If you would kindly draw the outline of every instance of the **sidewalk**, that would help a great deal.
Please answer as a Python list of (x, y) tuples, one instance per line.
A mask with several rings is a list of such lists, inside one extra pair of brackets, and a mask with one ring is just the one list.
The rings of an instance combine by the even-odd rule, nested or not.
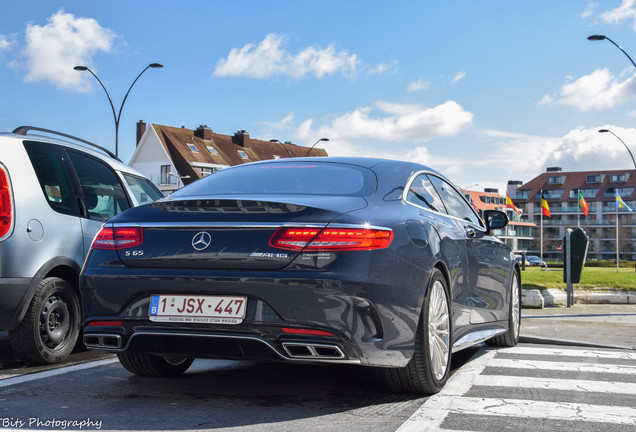
[(544, 343), (596, 347), (616, 348), (636, 350), (636, 304), (587, 304), (575, 303), (572, 307), (558, 306), (546, 307), (542, 309), (530, 308), (522, 308), (521, 331), (521, 342), (532, 343)]

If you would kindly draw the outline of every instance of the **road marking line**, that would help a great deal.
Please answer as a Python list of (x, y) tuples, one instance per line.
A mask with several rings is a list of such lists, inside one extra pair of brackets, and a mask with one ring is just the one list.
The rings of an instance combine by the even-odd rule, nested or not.
[(108, 359), (84, 363), (66, 367), (15, 377), (0, 380), (0, 388), (1, 388), (49, 377), (56, 376), (68, 373), (111, 364), (118, 362), (118, 358), (111, 358), (113, 359)]
[[(606, 365), (594, 363), (584, 363), (513, 360), (496, 359), (497, 352), (587, 357), (598, 359), (634, 359), (633, 354), (620, 352), (588, 350), (563, 350), (559, 349), (514, 347), (506, 348), (481, 349), (460, 370), (450, 377), (444, 389), (439, 394), (431, 396), (415, 413), (398, 428), (396, 432), (423, 432), (440, 431), (443, 422), (449, 414), (454, 413), (508, 417), (525, 417), (541, 419), (601, 422), (633, 425), (636, 421), (636, 409), (631, 408), (570, 403), (554, 403), (513, 399), (507, 400), (498, 399), (470, 398), (463, 396), (475, 385), (499, 385), (491, 384), (493, 376), (481, 376), (486, 367), (493, 366), (508, 368), (543, 369), (570, 371), (628, 374), (636, 374), (636, 367), (621, 365)], [(552, 379), (554, 380), (508, 376), (501, 376), (501, 382), (510, 381), (509, 387), (538, 387), (548, 385), (547, 389), (575, 390), (572, 385), (577, 385), (576, 391), (600, 391), (608, 393), (634, 394), (634, 385), (627, 383), (601, 382)], [(519, 380), (513, 385), (513, 380)]]
[(593, 363), (559, 362), (529, 360), (509, 359), (501, 359), (495, 358), (489, 362), (488, 366), (515, 369), (545, 370), (575, 372), (588, 373), (611, 373), (625, 375), (636, 375), (636, 366), (624, 365), (616, 365)]
[(502, 348), (498, 349), (499, 352), (526, 355), (547, 355), (579, 357), (588, 357), (600, 359), (615, 359), (636, 360), (636, 353), (616, 351), (608, 351), (584, 349), (579, 350), (573, 349), (534, 348), (522, 346), (516, 346), (518, 347), (506, 348)]
[(552, 390), (559, 390), (577, 392), (590, 392), (615, 394), (636, 395), (636, 384), (632, 383), (611, 382), (603, 381), (576, 380), (560, 379), (533, 378), (513, 376), (491, 375), (480, 375), (474, 379), (474, 385), (493, 387), (520, 388)]
[[(441, 411), (445, 417), (449, 414), (464, 414), (484, 416), (533, 418), (538, 419), (560, 420), (598, 422), (633, 426), (636, 422), (636, 409), (628, 407), (605, 406), (562, 402), (555, 403), (539, 401), (508, 399), (465, 397), (460, 397), (438, 394), (430, 398), (425, 404), (426, 410), (419, 412), (417, 418), (410, 418), (409, 422), (413, 421), (415, 427), (408, 430), (428, 431), (427, 424), (431, 412)], [(401, 428), (397, 431), (407, 430)]]

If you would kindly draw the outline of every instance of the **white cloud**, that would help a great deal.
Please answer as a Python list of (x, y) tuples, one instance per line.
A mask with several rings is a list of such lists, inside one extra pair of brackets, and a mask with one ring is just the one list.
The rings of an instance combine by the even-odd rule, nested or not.
[(623, 0), (620, 6), (614, 9), (605, 12), (601, 14), (601, 18), (606, 22), (614, 24), (617, 24), (624, 20), (632, 20), (632, 26), (636, 31), (636, 9), (634, 6), (636, 0)]
[(271, 128), (278, 130), (282, 130), (288, 128), (292, 125), (294, 118), (294, 114), (290, 112), (290, 113), (285, 116), (284, 118), (277, 122), (261, 122), (261, 124), (265, 125)]
[(451, 84), (454, 84), (463, 79), (466, 77), (466, 73), (462, 71), (459, 71), (453, 78), (451, 81)]
[(14, 41), (10, 41), (5, 35), (0, 35), (0, 53), (6, 51), (8, 51), (10, 48), (14, 43)]
[(594, 10), (598, 7), (598, 4), (596, 3), (591, 3), (589, 4), (588, 4), (585, 10), (581, 14), (581, 18), (584, 19), (585, 19), (593, 15), (594, 14)]
[(552, 103), (572, 107), (582, 111), (607, 109), (612, 108), (636, 96), (636, 81), (633, 76), (621, 81), (619, 77), (614, 77), (612, 73), (607, 69), (597, 70), (574, 81), (563, 85), (559, 93), (555, 95), (545, 95), (539, 103), (542, 104)]
[(86, 75), (73, 70), (75, 65), (87, 65), (92, 63), (92, 57), (97, 51), (109, 52), (116, 34), (110, 30), (100, 26), (97, 21), (91, 18), (76, 17), (71, 14), (60, 11), (47, 19), (47, 25), (28, 24), (26, 30), (26, 47), (22, 53), (26, 61), (18, 65), (28, 70), (24, 82), (49, 81), (58, 87), (82, 91), (87, 91), (91, 89), (90, 78)]
[(333, 119), (330, 124), (320, 127), (316, 130), (312, 129), (312, 123), (304, 122), (295, 134), (301, 137), (325, 136), (334, 141), (343, 140), (349, 142), (364, 144), (366, 140), (375, 140), (385, 142), (401, 142), (406, 141), (414, 143), (427, 141), (434, 137), (455, 135), (463, 128), (472, 123), (473, 114), (464, 110), (460, 105), (453, 101), (449, 101), (432, 108), (428, 108), (420, 105), (411, 105), (397, 104), (381, 101), (376, 103), (374, 107), (362, 107)]
[(554, 96), (550, 95), (544, 95), (540, 101), (537, 103), (540, 105), (544, 105), (552, 103), (554, 100)]
[(266, 79), (281, 75), (293, 78), (301, 78), (310, 74), (319, 79), (332, 74), (339, 72), (348, 77), (352, 77), (356, 74), (360, 61), (355, 54), (350, 54), (346, 51), (336, 51), (333, 44), (323, 49), (315, 47), (308, 47), (296, 54), (290, 52), (283, 48), (284, 38), (278, 34), (270, 33), (258, 45), (248, 44), (239, 49), (235, 48), (231, 50), (226, 59), (219, 60), (213, 75), (222, 77), (233, 76), (241, 76), (259, 79)]
[(407, 89), (408, 92), (411, 92), (425, 90), (429, 88), (430, 86), (430, 82), (426, 81), (421, 78), (418, 81), (410, 83)]
[[(625, 147), (617, 138), (609, 133), (599, 133), (598, 129), (609, 129), (626, 143), (636, 142), (636, 129), (626, 128), (610, 125), (605, 125), (597, 128), (585, 129), (576, 129), (569, 132), (561, 139), (559, 145), (547, 158), (548, 164), (563, 167), (564, 171), (606, 170), (611, 169), (633, 168), (633, 164)], [(633, 153), (636, 149), (630, 149)]]
[(393, 61), (393, 62), (389, 64), (385, 63), (381, 63), (375, 67), (369, 69), (368, 75), (382, 75), (385, 73), (397, 73), (398, 69), (398, 63), (397, 61)]
[(604, 128), (610, 129), (626, 142), (636, 142), (636, 129), (629, 129), (606, 125), (602, 127), (573, 129), (561, 137), (533, 136), (495, 131), (481, 131), (484, 135), (497, 139), (485, 148), (491, 149), (488, 153), (468, 160), (463, 160), (459, 163), (468, 171), (472, 173), (470, 179), (484, 184), (477, 173), (489, 166), (498, 166), (497, 171), (488, 171), (486, 177), (492, 183), (503, 185), (509, 180), (519, 180), (526, 182), (543, 172), (550, 166), (559, 166), (565, 171), (609, 170), (634, 167), (624, 146), (615, 137), (608, 133), (599, 133), (598, 130)]

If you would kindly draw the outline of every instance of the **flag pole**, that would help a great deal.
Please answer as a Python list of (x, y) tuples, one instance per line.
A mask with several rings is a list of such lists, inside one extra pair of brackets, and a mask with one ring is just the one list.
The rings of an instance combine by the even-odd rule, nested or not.
[[(619, 252), (619, 226), (618, 219), (619, 215), (618, 210), (619, 206), (619, 202), (617, 199), (616, 204), (616, 210), (615, 208), (616, 214), (616, 271), (618, 274), (619, 270), (619, 261), (620, 257)], [(617, 192), (617, 196), (619, 196), (618, 194)]]
[(577, 211), (577, 227), (581, 228), (580, 227), (580, 217), (581, 207), (580, 194), (580, 190), (576, 188)]
[(540, 190), (540, 259), (543, 260), (543, 190)]

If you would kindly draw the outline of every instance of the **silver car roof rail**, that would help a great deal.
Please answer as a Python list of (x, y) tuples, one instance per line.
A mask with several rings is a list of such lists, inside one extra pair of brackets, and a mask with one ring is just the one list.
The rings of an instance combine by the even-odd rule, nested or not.
[(96, 148), (104, 152), (111, 157), (121, 162), (121, 160), (113, 153), (107, 149), (103, 147), (91, 142), (71, 135), (56, 131), (48, 129), (32, 126), (20, 126), (13, 130), (13, 134), (26, 136), (29, 131), (38, 131), (60, 136), (74, 140), (88, 145)]

